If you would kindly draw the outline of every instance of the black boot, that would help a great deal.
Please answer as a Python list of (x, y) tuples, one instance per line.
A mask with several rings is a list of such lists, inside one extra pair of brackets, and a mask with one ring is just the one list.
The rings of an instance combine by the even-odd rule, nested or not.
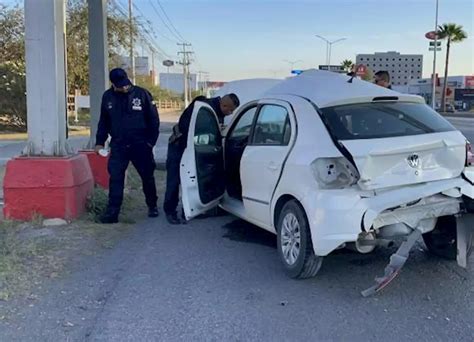
[(184, 210), (183, 208), (181, 211), (181, 223), (183, 224), (187, 224), (187, 221)]
[(177, 225), (182, 224), (181, 220), (178, 217), (176, 213), (172, 214), (166, 214), (166, 218), (169, 223), (169, 224), (173, 225)]
[(111, 224), (118, 223), (119, 210), (118, 212), (118, 210), (108, 209), (107, 209), (104, 214), (103, 213), (99, 219), (99, 222), (103, 224)]
[(152, 207), (154, 208), (149, 208), (148, 211), (148, 217), (153, 218), (155, 218), (159, 216), (159, 211), (157, 207)]

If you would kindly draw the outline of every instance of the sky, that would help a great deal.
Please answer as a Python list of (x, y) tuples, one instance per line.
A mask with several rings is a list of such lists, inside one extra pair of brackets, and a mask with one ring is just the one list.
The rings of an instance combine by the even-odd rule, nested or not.
[[(428, 77), (432, 71), (433, 53), (428, 52), (428, 41), (423, 35), (435, 27), (435, 0), (236, 0), (161, 0), (161, 4), (181, 35), (192, 44), (196, 55), (196, 63), (191, 67), (195, 70), (209, 71), (211, 80), (227, 80), (258, 77), (287, 77), (292, 66), (283, 60), (304, 61), (296, 64), (295, 68), (310, 68), (326, 62), (326, 44), (314, 36), (318, 34), (331, 40), (342, 38), (348, 39), (333, 45), (331, 64), (338, 64), (346, 58), (355, 61), (356, 54), (389, 51), (398, 51), (402, 53), (420, 53), (424, 55), (423, 75)], [(439, 23), (452, 22), (462, 25), (470, 38), (453, 46), (451, 50), (450, 75), (474, 74), (474, 0), (439, 0)], [(157, 31), (173, 36), (154, 12), (150, 2), (158, 3), (154, 0), (134, 0), (136, 5), (152, 20)], [(176, 53), (176, 45), (166, 40), (161, 47), (171, 55)], [(437, 72), (442, 73), (444, 69), (445, 51), (445, 46), (439, 55)]]
[[(424, 55), (423, 75), (428, 78), (432, 71), (433, 53), (428, 51), (428, 41), (423, 35), (435, 27), (435, 0), (198, 0), (133, 0), (135, 14), (152, 22), (156, 36), (156, 44), (172, 59), (178, 59), (176, 42), (179, 38), (172, 25), (184, 39), (191, 44), (196, 56), (190, 70), (209, 72), (209, 79), (216, 81), (227, 81), (235, 79), (263, 77), (287, 77), (292, 66), (284, 60), (303, 61), (293, 65), (295, 69), (314, 68), (326, 63), (326, 44), (314, 36), (318, 34), (332, 40), (343, 38), (347, 39), (332, 46), (331, 64), (339, 64), (345, 59), (355, 60), (357, 54), (391, 51)], [(453, 22), (462, 25), (470, 38), (451, 47), (449, 75), (474, 75), (474, 0), (439, 0), (439, 23)], [(438, 56), (437, 73), (444, 73), (445, 49), (445, 44)], [(128, 0), (115, 0), (126, 10)], [(171, 21), (171, 25), (161, 11), (160, 3)], [(14, 2), (20, 0), (0, 0), (0, 2)], [(163, 72), (165, 68), (161, 66), (157, 72)], [(176, 67), (169, 71), (180, 71)]]

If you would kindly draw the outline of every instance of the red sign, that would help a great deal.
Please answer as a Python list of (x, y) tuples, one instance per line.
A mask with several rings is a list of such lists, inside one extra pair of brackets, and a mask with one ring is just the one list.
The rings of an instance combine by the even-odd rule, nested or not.
[(358, 65), (356, 71), (356, 75), (360, 77), (362, 77), (366, 75), (367, 73), (367, 67), (364, 65)]
[(474, 88), (474, 76), (465, 76), (465, 87), (468, 88)]
[[(435, 40), (437, 36), (437, 35), (436, 31), (430, 31), (425, 34), (425, 37), (430, 40)], [(438, 38), (439, 40), (439, 35)]]

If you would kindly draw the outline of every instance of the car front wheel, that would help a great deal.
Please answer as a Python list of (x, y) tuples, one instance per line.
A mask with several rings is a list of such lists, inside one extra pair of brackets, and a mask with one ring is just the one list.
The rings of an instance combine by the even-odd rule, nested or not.
[(319, 257), (314, 254), (308, 220), (304, 211), (297, 201), (291, 200), (284, 205), (279, 216), (277, 227), (278, 237), (278, 251), (286, 273), (291, 278), (303, 279), (313, 277), (316, 275), (321, 267), (323, 258)]

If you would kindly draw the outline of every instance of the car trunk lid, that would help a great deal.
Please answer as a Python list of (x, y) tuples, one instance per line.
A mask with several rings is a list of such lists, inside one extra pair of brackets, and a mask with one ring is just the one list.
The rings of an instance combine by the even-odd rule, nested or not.
[(360, 175), (359, 186), (365, 190), (370, 190), (400, 186), (453, 178), (459, 176), (465, 167), (466, 155), (466, 139), (459, 131), (457, 131), (388, 138), (339, 141), (352, 156)]

